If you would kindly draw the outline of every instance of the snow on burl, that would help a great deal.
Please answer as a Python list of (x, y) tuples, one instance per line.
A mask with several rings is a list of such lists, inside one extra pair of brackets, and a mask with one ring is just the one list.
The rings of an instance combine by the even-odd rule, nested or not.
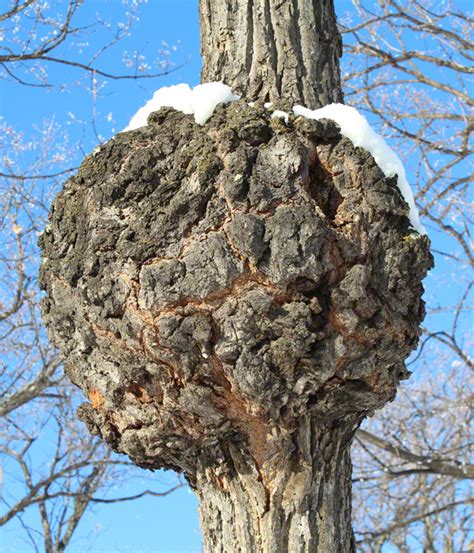
[(129, 124), (123, 131), (130, 131), (147, 125), (147, 119), (149, 115), (163, 107), (170, 107), (187, 114), (193, 115), (197, 124), (204, 125), (212, 115), (217, 105), (221, 103), (228, 103), (240, 99), (240, 97), (233, 94), (230, 87), (220, 82), (212, 82), (199, 85), (192, 88), (187, 84), (182, 84), (160, 88), (154, 93), (153, 98), (144, 105), (132, 118)]
[[(294, 115), (316, 120), (323, 119), (330, 119), (337, 123), (341, 130), (341, 134), (351, 140), (354, 145), (369, 151), (386, 177), (392, 177), (397, 175), (398, 186), (403, 197), (409, 207), (409, 218), (413, 228), (421, 234), (427, 234), (420, 221), (412, 190), (407, 180), (404, 166), (398, 155), (389, 147), (384, 138), (373, 130), (365, 117), (358, 112), (355, 108), (341, 104), (331, 104), (316, 110), (312, 110), (298, 105), (293, 107)], [(197, 124), (204, 125), (212, 115), (218, 104), (233, 102), (241, 98), (234, 94), (230, 87), (220, 82), (211, 82), (195, 86), (193, 89), (187, 84), (182, 84), (161, 88), (155, 92), (152, 99), (139, 109), (123, 132), (133, 130), (147, 125), (147, 119), (149, 115), (163, 107), (170, 107), (187, 114), (193, 115)], [(279, 110), (275, 110), (272, 116), (282, 118), (288, 123), (289, 114)], [(272, 103), (266, 103), (265, 108), (272, 109)]]
[(341, 134), (350, 139), (355, 146), (360, 147), (370, 152), (376, 162), (386, 177), (398, 176), (397, 182), (401, 193), (409, 208), (409, 216), (412, 227), (421, 234), (426, 234), (426, 229), (421, 225), (412, 190), (407, 180), (403, 164), (399, 157), (389, 146), (383, 138), (373, 130), (365, 117), (358, 112), (355, 108), (341, 104), (331, 104), (316, 110), (311, 110), (302, 106), (296, 106), (292, 109), (295, 115), (317, 120), (322, 119), (330, 119), (336, 122), (341, 129)]

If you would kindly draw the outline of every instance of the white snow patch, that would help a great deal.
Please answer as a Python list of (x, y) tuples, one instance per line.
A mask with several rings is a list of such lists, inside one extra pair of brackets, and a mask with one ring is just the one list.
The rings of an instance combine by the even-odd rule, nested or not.
[(276, 110), (272, 113), (271, 117), (273, 118), (274, 117), (283, 118), (287, 124), (289, 119), (289, 115), (287, 112), (280, 110)]
[(123, 131), (130, 131), (147, 125), (147, 118), (152, 112), (157, 111), (163, 107), (170, 107), (187, 114), (193, 114), (196, 122), (203, 126), (212, 115), (217, 105), (221, 103), (228, 103), (239, 99), (240, 97), (233, 94), (230, 87), (220, 82), (211, 82), (195, 86), (193, 89), (187, 84), (182, 84), (160, 88), (154, 93), (153, 98), (146, 103), (132, 118), (129, 124)]
[(266, 102), (265, 104), (264, 102), (264, 107), (265, 109), (269, 109), (273, 106), (273, 102)]
[(418, 211), (416, 207), (412, 190), (407, 180), (405, 170), (402, 162), (398, 156), (388, 145), (382, 136), (378, 135), (371, 127), (365, 117), (358, 112), (355, 108), (341, 104), (331, 104), (316, 110), (311, 110), (302, 106), (294, 106), (293, 111), (295, 115), (317, 120), (325, 118), (335, 121), (341, 127), (341, 133), (352, 141), (355, 146), (361, 147), (370, 152), (386, 177), (397, 175), (399, 188), (402, 195), (409, 207), (409, 217), (413, 228), (421, 234), (426, 234), (426, 230), (420, 222)]

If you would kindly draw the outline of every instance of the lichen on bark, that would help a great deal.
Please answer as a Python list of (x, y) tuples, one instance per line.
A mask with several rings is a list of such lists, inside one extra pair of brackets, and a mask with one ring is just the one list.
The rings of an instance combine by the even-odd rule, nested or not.
[[(249, 525), (267, 525), (266, 533), (251, 527), (248, 538), (236, 531), (234, 548), (222, 545), (223, 506), (205, 534), (208, 551), (238, 551), (238, 540), (248, 539), (248, 551), (300, 551), (349, 550), (347, 516), (340, 518), (346, 536), (312, 528), (328, 509), (350, 512), (350, 463), (346, 446), (361, 419), (394, 398), (397, 384), (408, 375), (403, 361), (417, 344), (424, 312), (421, 281), (432, 264), (428, 240), (411, 229), (406, 205), (393, 178), (386, 178), (369, 153), (352, 145), (333, 122), (290, 117), (288, 124), (272, 115), (259, 103), (252, 107), (241, 101), (219, 107), (206, 126), (196, 125), (191, 117), (167, 108), (151, 115), (147, 127), (118, 135), (84, 160), (77, 175), (68, 180), (52, 206), (50, 225), (40, 239), (44, 257), (40, 278), (44, 290), (43, 313), (52, 341), (61, 349), (67, 374), (89, 399), (78, 412), (91, 431), (144, 468), (172, 468), (185, 474), (211, 512), (233, 490), (247, 496)], [(275, 527), (294, 544), (276, 550), (269, 536)], [(254, 473), (249, 485), (241, 478)]]

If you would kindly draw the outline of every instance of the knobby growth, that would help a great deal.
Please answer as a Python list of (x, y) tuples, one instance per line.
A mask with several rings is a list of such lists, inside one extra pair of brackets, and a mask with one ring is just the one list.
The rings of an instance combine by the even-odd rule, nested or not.
[[(40, 277), (49, 294), (43, 309), (54, 339), (64, 353), (67, 373), (91, 400), (81, 408), (81, 417), (115, 449), (126, 453), (139, 465), (151, 468), (167, 467), (182, 471), (213, 510), (226, 503), (226, 494), (245, 497), (248, 551), (264, 547), (256, 531), (254, 507), (270, 529), (278, 526), (306, 552), (321, 538), (321, 510), (342, 526), (335, 539), (350, 540), (348, 443), (361, 418), (394, 397), (396, 385), (406, 374), (402, 361), (416, 344), (423, 312), (421, 280), (430, 262), (427, 238), (410, 230), (406, 207), (393, 179), (386, 179), (369, 154), (352, 146), (332, 123), (295, 119), (286, 125), (263, 109), (240, 102), (218, 110), (206, 127), (197, 127), (190, 116), (162, 109), (148, 127), (118, 136), (87, 159), (53, 204), (51, 226), (41, 238), (46, 259)], [(233, 510), (223, 522), (217, 515), (213, 524), (231, 528), (239, 515)], [(211, 551), (220, 530), (214, 527), (208, 542)], [(235, 544), (243, 537), (233, 529)], [(314, 483), (323, 473), (327, 482)]]

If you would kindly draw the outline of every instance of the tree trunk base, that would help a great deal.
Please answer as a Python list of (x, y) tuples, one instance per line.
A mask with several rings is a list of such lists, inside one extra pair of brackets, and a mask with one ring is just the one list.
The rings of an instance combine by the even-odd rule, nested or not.
[[(203, 552), (210, 553), (305, 553), (353, 552), (351, 522), (351, 481), (350, 440), (353, 430), (350, 426), (321, 430), (308, 418), (298, 433), (298, 443), (288, 442), (286, 451), (281, 451), (279, 467), (259, 467), (252, 458), (247, 458), (235, 447), (230, 447), (235, 473), (217, 476), (215, 468), (201, 471), (198, 475), (196, 486), (200, 502), (200, 515), (203, 534)], [(285, 457), (288, 461), (286, 466), (282, 465)]]

